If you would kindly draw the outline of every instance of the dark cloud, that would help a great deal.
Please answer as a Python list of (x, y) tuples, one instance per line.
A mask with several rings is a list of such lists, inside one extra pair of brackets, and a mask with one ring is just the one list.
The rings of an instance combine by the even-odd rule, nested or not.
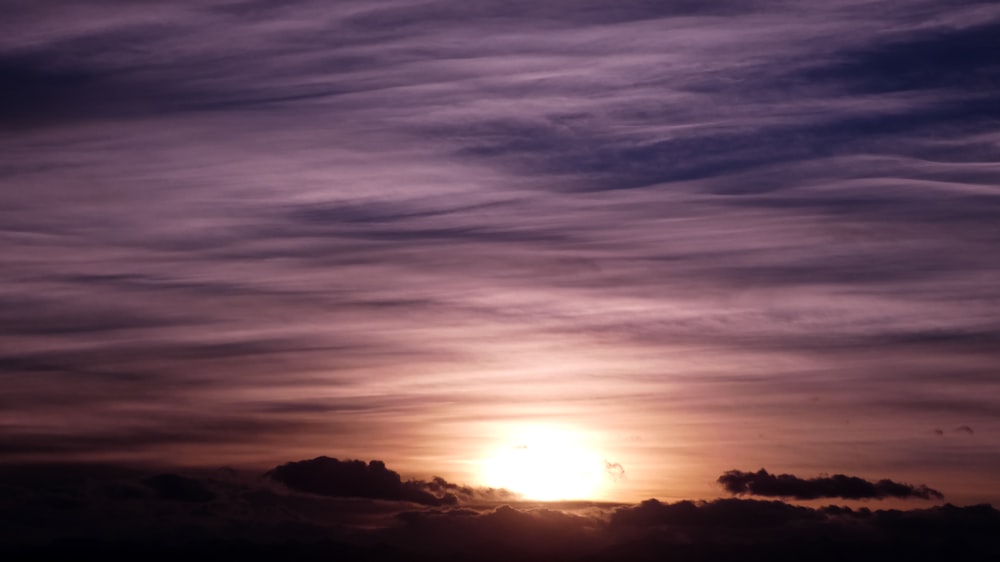
[[(900, 556), (915, 560), (932, 560), (939, 556), (972, 560), (981, 552), (996, 552), (1000, 547), (986, 536), (988, 528), (999, 520), (1000, 512), (987, 505), (956, 507), (951, 505), (912, 511), (853, 509), (834, 506), (817, 509), (774, 502), (729, 499), (708, 502), (665, 504), (650, 499), (638, 505), (619, 508), (612, 513), (610, 521), (618, 536), (631, 538), (608, 548), (603, 554), (611, 559), (655, 560), (659, 555), (681, 560), (722, 560), (748, 557), (763, 560), (879, 560)], [(641, 528), (649, 529), (646, 533), (636, 533)]]
[(404, 501), (436, 506), (457, 504), (460, 500), (510, 497), (509, 493), (502, 490), (486, 490), (478, 491), (470, 487), (450, 483), (437, 476), (430, 481), (412, 480), (403, 481), (398, 473), (387, 468), (383, 462), (375, 460), (366, 463), (359, 460), (340, 460), (328, 457), (318, 457), (314, 459), (287, 463), (276, 467), (267, 473), (268, 477), (296, 491), (334, 497), (352, 497)]
[[(172, 446), (216, 446), (220, 443), (250, 442), (258, 443), (263, 439), (279, 438), (292, 432), (331, 430), (331, 425), (287, 418), (279, 420), (269, 419), (254, 415), (214, 415), (204, 412), (193, 412), (187, 415), (169, 414), (165, 418), (158, 416), (140, 416), (120, 413), (121, 426), (97, 431), (87, 428), (64, 428), (57, 431), (28, 431), (7, 435), (0, 435), (0, 453), (12, 460), (36, 459), (50, 461), (55, 460), (84, 459), (96, 449), (126, 453)], [(43, 404), (60, 412), (64, 408), (79, 408), (85, 406), (95, 411), (114, 407), (96, 398), (88, 398), (85, 402), (82, 398), (67, 404)]]
[(434, 477), (429, 481), (414, 481), (437, 497), (446, 497), (453, 496), (457, 498), (460, 503), (509, 501), (517, 499), (517, 494), (502, 488), (493, 488), (475, 487), (451, 483), (440, 477)]
[[(7, 131), (30, 128), (63, 126), (90, 121), (133, 118), (175, 109), (170, 94), (164, 91), (170, 84), (146, 84), (134, 77), (135, 69), (104, 69), (88, 65), (74, 44), (65, 44), (50, 50), (21, 52), (13, 54), (0, 52), (0, 80), (8, 85), (0, 95), (0, 122)], [(133, 38), (132, 44), (144, 43)], [(109, 40), (108, 47), (115, 43)]]
[(484, 512), (465, 510), (426, 512), (408, 512), (400, 514), (399, 519), (404, 523), (401, 528), (391, 529), (387, 532), (396, 541), (419, 553), (434, 553), (442, 556), (463, 559), (474, 557), (492, 560), (507, 560), (512, 558), (573, 557), (592, 552), (606, 543), (599, 530), (597, 521), (590, 517), (544, 508), (519, 508), (503, 505)]
[(86, 109), (91, 100), (86, 99), (99, 92), (95, 84), (97, 78), (84, 71), (46, 69), (42, 62), (29, 57), (8, 57), (0, 58), (0, 80), (9, 85), (0, 94), (0, 122), (7, 127), (22, 125), (33, 125), (50, 121), (61, 121), (84, 114), (98, 111), (100, 106)]
[(873, 498), (878, 499), (891, 498), (943, 499), (943, 494), (924, 485), (915, 486), (896, 482), (886, 479), (873, 482), (856, 477), (841, 474), (807, 479), (803, 479), (790, 474), (771, 474), (762, 469), (755, 473), (736, 470), (728, 471), (719, 477), (718, 481), (728, 492), (738, 495), (751, 495), (803, 499), (832, 498), (857, 499)]
[(724, 499), (707, 502), (682, 501), (675, 503), (663, 503), (655, 499), (651, 499), (634, 506), (620, 508), (611, 513), (610, 522), (613, 527), (640, 527), (663, 526), (696, 527), (713, 527), (733, 529), (764, 528), (785, 525), (793, 522), (824, 519), (821, 513), (809, 508), (791, 505), (777, 501), (767, 501)]
[[(961, 399), (950, 399), (922, 396), (918, 395), (910, 396), (905, 395), (891, 399), (875, 399), (871, 401), (875, 404), (917, 412), (921, 411), (930, 413), (953, 414), (974, 414), (985, 419), (1000, 417), (1000, 413), (995, 410), (992, 402), (972, 397)], [(966, 431), (957, 427), (954, 432), (962, 433)]]
[(615, 462), (605, 461), (605, 472), (614, 480), (618, 480), (622, 479), (626, 477), (626, 472), (622, 464)]
[(957, 433), (964, 433), (968, 435), (974, 435), (974, 429), (967, 425), (963, 425), (955, 428), (953, 431)]
[(479, 24), (505, 21), (516, 18), (558, 24), (602, 24), (685, 16), (737, 14), (751, 9), (758, 2), (743, 2), (721, 1), (708, 4), (691, 0), (672, 0), (665, 2), (653, 0), (624, 0), (610, 4), (601, 0), (559, 0), (542, 4), (528, 0), (501, 1), (495, 0), (475, 0), (458, 4), (448, 1), (438, 0), (414, 7), (402, 6), (388, 6), (352, 19), (352, 23), (366, 29), (376, 30), (380, 28), (397, 29), (422, 19), (460, 23), (465, 22)]
[[(830, 506), (814, 508), (773, 501), (731, 499), (667, 502), (650, 499), (634, 505), (591, 503), (521, 503), (457, 506), (419, 506), (371, 497), (348, 499), (316, 494), (289, 493), (269, 481), (231, 469), (169, 472), (106, 465), (0, 466), (0, 514), (6, 523), (0, 530), (0, 555), (12, 559), (129, 560), (139, 558), (153, 560), (239, 556), (241, 560), (269, 560), (291, 556), (303, 560), (438, 560), (531, 561), (554, 560), (589, 562), (669, 559), (687, 561), (742, 559), (776, 560), (884, 560), (894, 555), (909, 560), (979, 560), (1000, 554), (995, 535), (1000, 513), (988, 505), (959, 507), (951, 505), (902, 511)], [(369, 463), (359, 469), (381, 474), (389, 470)], [(453, 485), (437, 481), (438, 487), (453, 490)]]
[(945, 89), (963, 91), (974, 96), (983, 93), (993, 96), (1000, 87), (1000, 59), (996, 54), (1000, 48), (1000, 25), (994, 22), (955, 29), (929, 29), (893, 39), (858, 50), (839, 53), (836, 57), (838, 61), (824, 68), (810, 71), (805, 75), (811, 80), (831, 80), (866, 92), (926, 89)]
[(153, 476), (142, 480), (143, 484), (154, 490), (161, 499), (185, 502), (206, 502), (217, 497), (198, 480), (175, 474), (166, 473)]

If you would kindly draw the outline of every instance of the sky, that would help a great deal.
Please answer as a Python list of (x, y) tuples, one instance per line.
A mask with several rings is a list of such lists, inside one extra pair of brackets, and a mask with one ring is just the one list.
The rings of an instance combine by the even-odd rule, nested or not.
[[(0, 26), (0, 463), (8, 467), (105, 465), (262, 472), (305, 459), (376, 460), (440, 500), (433, 478), (478, 490), (505, 488), (526, 496), (628, 503), (651, 517), (681, 499), (732, 502), (733, 493), (815, 502), (934, 510), (937, 504), (1000, 504), (1000, 48), (1000, 6), (992, 2), (543, 0), (83, 2), (6, 0)], [(168, 478), (129, 484), (143, 498), (178, 485)], [(871, 486), (860, 496), (843, 491), (852, 477)], [(487, 517), (530, 517), (496, 508)]]

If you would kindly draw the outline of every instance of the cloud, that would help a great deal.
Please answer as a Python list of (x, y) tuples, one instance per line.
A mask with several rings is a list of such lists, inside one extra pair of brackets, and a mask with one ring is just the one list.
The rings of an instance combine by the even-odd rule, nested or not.
[(476, 489), (451, 483), (437, 476), (430, 481), (414, 480), (403, 481), (398, 473), (387, 468), (383, 462), (375, 460), (366, 463), (359, 460), (344, 460), (322, 456), (313, 459), (286, 463), (267, 472), (266, 476), (285, 485), (291, 490), (333, 497), (350, 497), (405, 501), (434, 506), (458, 504), (460, 500), (485, 499), (496, 499), (513, 496), (508, 491), (494, 489)]
[(594, 518), (543, 507), (525, 507), (502, 505), (486, 511), (458, 510), (402, 513), (399, 517), (404, 526), (386, 531), (392, 540), (420, 552), (434, 553), (441, 556), (462, 558), (477, 557), (495, 560), (516, 557), (572, 557), (591, 552), (607, 543)]
[[(904, 34), (896, 39), (839, 54), (832, 64), (808, 71), (808, 77), (817, 80), (829, 80), (841, 85), (846, 84), (861, 91), (882, 91), (925, 89), (946, 89), (968, 93), (974, 99), (979, 91), (994, 89), (1000, 76), (1000, 66), (993, 55), (1000, 46), (1000, 26), (995, 22), (948, 29), (931, 29)], [(987, 106), (977, 106), (981, 110)]]
[(964, 433), (968, 435), (974, 435), (974, 430), (970, 426), (966, 425), (962, 425), (957, 427), (952, 430), (957, 433)]
[(682, 501), (674, 503), (663, 503), (655, 499), (648, 499), (635, 506), (619, 508), (611, 514), (610, 523), (616, 527), (644, 527), (665, 525), (689, 527), (758, 528), (783, 525), (794, 521), (822, 519), (822, 515), (812, 509), (788, 504), (776, 501), (766, 501), (723, 499), (707, 502)]
[(425, 489), (436, 496), (443, 497), (454, 496), (461, 503), (466, 503), (476, 501), (497, 502), (517, 499), (517, 494), (503, 488), (475, 487), (451, 483), (440, 477), (435, 476), (429, 481), (411, 481), (417, 483)]
[(605, 460), (605, 473), (613, 480), (620, 480), (626, 477), (626, 472), (622, 464)]
[(668, 504), (649, 499), (638, 505), (618, 507), (610, 516), (611, 529), (622, 539), (601, 554), (608, 559), (625, 559), (635, 556), (651, 559), (657, 554), (683, 560), (734, 559), (750, 555), (761, 560), (878, 560), (894, 556), (903, 556), (916, 560), (931, 560), (939, 556), (973, 561), (981, 548), (993, 553), (1000, 551), (994, 541), (986, 538), (986, 529), (1000, 521), (1000, 512), (987, 505), (957, 507), (950, 505), (909, 511), (854, 509), (831, 506), (817, 509), (771, 501), (721, 499), (707, 502), (682, 502)]
[(143, 484), (154, 490), (161, 499), (188, 502), (206, 502), (217, 497), (198, 480), (175, 474), (166, 473), (153, 476), (142, 480)]
[(857, 477), (840, 474), (808, 479), (803, 479), (790, 474), (773, 475), (762, 469), (755, 473), (731, 470), (721, 475), (717, 480), (728, 492), (738, 495), (751, 495), (803, 499), (831, 498), (860, 499), (872, 498), (876, 499), (891, 498), (943, 499), (943, 494), (924, 485), (914, 486), (895, 482), (887, 479), (871, 482)]
[[(994, 531), (1000, 523), (1000, 512), (987, 505), (959, 507), (949, 505), (913, 510), (874, 510), (832, 506), (814, 508), (780, 502), (730, 498), (707, 501), (664, 501), (649, 499), (637, 504), (612, 504), (596, 502), (517, 502), (454, 506), (385, 500), (376, 490), (394, 489), (394, 473), (378, 463), (304, 461), (306, 467), (369, 487), (369, 497), (344, 497), (291, 491), (268, 478), (229, 469), (163, 472), (152, 466), (144, 468), (109, 465), (7, 465), (0, 467), (0, 512), (6, 523), (0, 530), (0, 555), (13, 559), (55, 559), (71, 553), (76, 559), (169, 559), (240, 555), (244, 561), (265, 560), (293, 554), (299, 559), (438, 560), (442, 559), (603, 561), (669, 559), (694, 562), (738, 557), (774, 560), (879, 560), (892, 553), (911, 559), (973, 560), (999, 553)], [(432, 480), (440, 489), (455, 490), (454, 484)]]
[[(614, 485), (631, 499), (660, 488), (654, 476), (677, 466), (729, 466), (733, 457), (785, 462), (790, 450), (814, 451), (819, 463), (868, 458), (842, 470), (856, 474), (907, 462), (960, 500), (997, 501), (1000, 491), (960, 487), (968, 473), (993, 483), (997, 423), (998, 260), (997, 6), (981, 2), (819, 3), (651, 1), (344, 1), (124, 3), (15, 2), (0, 23), (0, 181), (0, 339), (0, 450), (12, 460), (185, 458), (202, 465), (237, 457), (264, 468), (335, 441), (349, 458), (448, 458), (486, 432), (545, 416), (586, 428), (601, 418), (640, 438), (628, 476)], [(956, 419), (975, 427), (978, 450), (943, 454), (919, 432), (868, 428), (954, 427)], [(689, 472), (670, 484), (697, 496), (712, 493), (711, 483)], [(461, 492), (422, 489), (437, 498)], [(670, 455), (652, 443), (674, 442)]]

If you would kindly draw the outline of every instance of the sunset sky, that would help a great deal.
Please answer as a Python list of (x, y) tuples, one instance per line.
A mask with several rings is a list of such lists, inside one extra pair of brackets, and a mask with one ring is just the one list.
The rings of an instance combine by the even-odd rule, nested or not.
[[(0, 460), (4, 465), (78, 463), (261, 471), (315, 456), (380, 461), (407, 478), (507, 488), (531, 498), (625, 501), (728, 498), (719, 476), (729, 470), (794, 474), (802, 479), (837, 474), (927, 486), (953, 504), (1000, 503), (1000, 5), (994, 2), (540, 0), (85, 2), (0, 1), (0, 406)], [(942, 502), (932, 495), (905, 500), (907, 506), (928, 507)], [(874, 508), (903, 504), (891, 498), (867, 502)]]

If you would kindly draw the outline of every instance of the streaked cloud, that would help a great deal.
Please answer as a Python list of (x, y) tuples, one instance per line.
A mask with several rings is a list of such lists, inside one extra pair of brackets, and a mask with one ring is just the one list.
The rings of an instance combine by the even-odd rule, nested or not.
[[(0, 210), (0, 446), (12, 460), (188, 458), (191, 463), (271, 466), (291, 457), (383, 458), (422, 479), (432, 463), (448, 481), (474, 482), (477, 454), (502, 443), (509, 424), (552, 419), (587, 429), (603, 455), (630, 468), (613, 492), (629, 499), (717, 495), (709, 475), (731, 466), (774, 466), (793, 473), (897, 474), (910, 481), (940, 482), (958, 502), (1000, 499), (997, 483), (984, 487), (1000, 454), (996, 344), (1000, 339), (998, 72), (1000, 9), (987, 2), (860, 3), (847, 0), (807, 6), (770, 2), (588, 2), (555, 2), (214, 2), (16, 4), (0, 32)], [(927, 433), (933, 428), (976, 427), (975, 448)]]

